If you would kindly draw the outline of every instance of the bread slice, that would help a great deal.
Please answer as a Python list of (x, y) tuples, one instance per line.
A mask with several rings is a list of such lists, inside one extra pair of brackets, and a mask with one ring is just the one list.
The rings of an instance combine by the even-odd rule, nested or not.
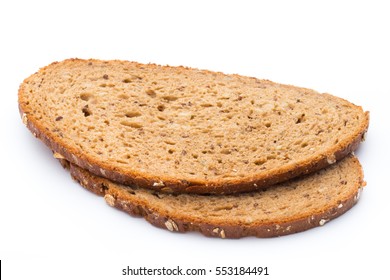
[(119, 183), (138, 186), (166, 192), (175, 192), (221, 194), (244, 192), (258, 189), (321, 169), (343, 158), (357, 147), (368, 127), (368, 115), (360, 107), (340, 98), (293, 86), (277, 84), (266, 80), (182, 67), (173, 67), (122, 61), (109, 61), (70, 59), (44, 67), (23, 82), (19, 90), (19, 107), (23, 121), (33, 134), (45, 142), (57, 155), (93, 173)]
[(107, 179), (96, 176), (73, 164), (68, 165), (72, 176), (76, 180), (87, 189), (99, 195), (103, 196), (108, 204), (124, 211), (133, 216), (141, 216), (155, 226), (175, 232), (198, 231), (207, 236), (226, 238), (238, 238), (246, 236), (269, 237), (280, 236), (303, 231), (314, 227), (321, 226), (344, 213), (356, 203), (364, 185), (362, 169), (357, 159), (351, 155), (343, 160), (327, 168), (310, 175), (287, 182), (282, 183), (274, 187), (249, 193), (229, 195), (167, 194), (151, 190), (117, 184)]

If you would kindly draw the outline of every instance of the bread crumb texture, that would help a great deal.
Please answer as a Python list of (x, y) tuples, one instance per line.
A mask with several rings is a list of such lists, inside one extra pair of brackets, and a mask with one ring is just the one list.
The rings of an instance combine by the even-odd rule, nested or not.
[(173, 67), (122, 61), (108, 61), (71, 59), (49, 65), (25, 80), (19, 89), (19, 103), (24, 121), (30, 120), (51, 140), (90, 164), (108, 167), (118, 173), (135, 178), (146, 178), (151, 186), (162, 186), (167, 182), (185, 182), (186, 186), (193, 183), (206, 185), (211, 188), (241, 182), (255, 182), (275, 173), (292, 170), (297, 166), (322, 158), (330, 164), (336, 161), (334, 155), (338, 148), (344, 148), (367, 127), (368, 117), (360, 108), (345, 100), (326, 94), (321, 94), (308, 89), (278, 84), (266, 80), (182, 67)]

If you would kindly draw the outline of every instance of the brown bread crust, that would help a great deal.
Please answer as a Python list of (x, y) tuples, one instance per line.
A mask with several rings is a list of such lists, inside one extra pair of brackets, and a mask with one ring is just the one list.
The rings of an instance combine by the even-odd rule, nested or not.
[[(356, 172), (358, 177), (348, 194), (341, 197), (333, 204), (309, 214), (306, 213), (290, 217), (286, 220), (282, 219), (263, 222), (254, 220), (254, 223), (244, 224), (233, 221), (229, 221), (229, 213), (224, 222), (214, 221), (210, 215), (201, 219), (192, 218), (187, 214), (173, 212), (169, 214), (165, 213), (150, 201), (145, 201), (141, 196), (139, 199), (133, 189), (129, 189), (133, 195), (129, 194), (125, 187), (117, 185), (104, 178), (98, 177), (88, 172), (73, 164), (70, 164), (64, 160), (60, 160), (64, 166), (69, 168), (73, 178), (85, 188), (104, 198), (109, 205), (117, 208), (135, 217), (142, 217), (154, 226), (174, 232), (181, 232), (196, 231), (208, 237), (231, 238), (239, 238), (248, 236), (263, 237), (272, 237), (281, 236), (304, 231), (319, 226), (321, 226), (333, 219), (338, 217), (347, 211), (355, 205), (359, 199), (362, 188), (365, 184), (361, 167), (357, 159), (349, 156), (348, 160), (352, 161), (352, 168), (351, 172)], [(196, 195), (189, 195), (196, 199)]]
[[(244, 180), (236, 179), (228, 181), (186, 180), (169, 176), (155, 178), (152, 174), (147, 175), (136, 172), (137, 170), (128, 171), (119, 169), (117, 166), (112, 166), (102, 161), (91, 155), (84, 153), (76, 147), (69, 145), (56, 134), (51, 131), (35, 118), (32, 112), (27, 109), (29, 102), (25, 81), (21, 86), (19, 90), (19, 110), (24, 123), (30, 131), (60, 157), (65, 159), (81, 167), (98, 176), (102, 176), (120, 184), (137, 186), (155, 190), (170, 193), (226, 194), (245, 192), (261, 189), (292, 178), (317, 171), (340, 160), (350, 153), (355, 150), (363, 139), (368, 128), (369, 120), (369, 112), (362, 113), (362, 119), (358, 128), (346, 138), (334, 145), (332, 148), (321, 153), (317, 153), (298, 164), (288, 164), (261, 174), (256, 174), (251, 177)], [(50, 65), (40, 70), (45, 71), (50, 68)], [(68, 64), (78, 59), (65, 61)], [(95, 63), (100, 61), (94, 60), (88, 60)], [(289, 86), (279, 85), (288, 88)], [(355, 106), (360, 110), (362, 108)]]

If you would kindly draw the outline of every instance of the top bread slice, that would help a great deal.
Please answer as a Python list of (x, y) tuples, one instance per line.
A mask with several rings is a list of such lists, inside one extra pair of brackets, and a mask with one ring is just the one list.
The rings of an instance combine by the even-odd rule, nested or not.
[(267, 80), (182, 67), (173, 67), (122, 61), (109, 61), (71, 59), (46, 66), (25, 80), (19, 88), (19, 107), (23, 121), (36, 137), (44, 141), (55, 153), (58, 158), (63, 158), (95, 174), (125, 185), (134, 185), (166, 192), (178, 192), (212, 194), (238, 193), (258, 189), (321, 169), (343, 158), (359, 145), (368, 127), (368, 114), (359, 107), (343, 99), (327, 94), (321, 94), (309, 89), (274, 83)]

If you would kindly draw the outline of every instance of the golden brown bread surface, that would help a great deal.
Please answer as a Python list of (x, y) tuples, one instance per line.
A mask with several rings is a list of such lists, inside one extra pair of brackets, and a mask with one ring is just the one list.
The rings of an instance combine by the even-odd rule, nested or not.
[(232, 195), (169, 194), (156, 191), (120, 185), (103, 178), (94, 175), (73, 164), (68, 165), (73, 178), (78, 181), (81, 185), (97, 194), (103, 196), (108, 204), (124, 211), (134, 216), (142, 216), (153, 225), (175, 232), (198, 231), (207, 236), (226, 238), (237, 238), (246, 236), (269, 237), (279, 236), (303, 231), (314, 227), (321, 226), (349, 210), (357, 201), (364, 185), (362, 169), (357, 159), (351, 155), (341, 161), (327, 168), (310, 175), (289, 181), (267, 189), (249, 193)]
[(57, 155), (93, 173), (119, 183), (138, 186), (165, 192), (208, 193), (222, 194), (256, 190), (294, 177), (321, 169), (343, 158), (358, 146), (368, 126), (368, 115), (360, 107), (340, 98), (303, 88), (278, 84), (266, 80), (181, 67), (173, 67), (122, 61), (109, 61), (70, 59), (44, 67), (23, 82), (19, 90), (19, 107), (23, 121), (33, 134), (45, 142)]

